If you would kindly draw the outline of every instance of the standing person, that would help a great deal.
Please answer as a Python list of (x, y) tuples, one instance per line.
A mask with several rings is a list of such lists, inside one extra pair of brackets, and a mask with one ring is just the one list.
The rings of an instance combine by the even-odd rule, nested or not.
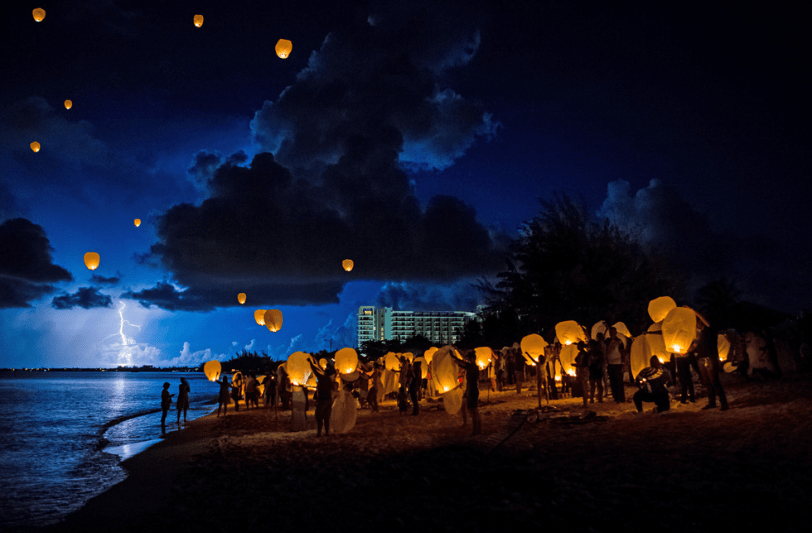
[(227, 407), (230, 400), (230, 390), (231, 388), (227, 376), (223, 375), (220, 384), (220, 389), (218, 401), (218, 412), (217, 416), (220, 417), (220, 408), (223, 407), (223, 416), (227, 415)]
[(695, 391), (693, 383), (693, 377), (691, 373), (691, 368), (693, 368), (697, 374), (701, 376), (695, 353), (690, 348), (687, 354), (674, 354), (676, 368), (677, 378), (679, 382), (681, 391), (680, 404), (687, 404), (689, 399), (691, 403), (695, 403)]
[[(580, 386), (583, 400), (583, 406), (587, 407), (589, 396), (589, 352), (587, 348), (587, 344), (580, 340), (577, 345), (579, 350), (574, 362), (576, 371), (576, 379)], [(590, 341), (591, 343), (595, 341)]]
[(240, 372), (236, 372), (232, 379), (232, 398), (235, 404), (235, 411), (239, 413), (239, 401), (242, 396), (243, 377)]
[(312, 357), (309, 361), (311, 368), (317, 380), (317, 385), (316, 390), (317, 400), (315, 412), (315, 416), (317, 424), (317, 437), (320, 437), (322, 433), (322, 427), (324, 427), (325, 436), (329, 436), (330, 422), (333, 400), (332, 396), (334, 383), (333, 378), (335, 371), (332, 367), (328, 366), (326, 369), (322, 370)]
[(305, 431), (307, 429), (306, 414), (308, 407), (307, 387), (295, 385), (293, 388), (291, 402), (291, 432)]
[(190, 387), (185, 377), (180, 378), (179, 392), (177, 402), (177, 424), (180, 425), (181, 410), (183, 412), (184, 425), (187, 421), (187, 411), (189, 407), (189, 401)]
[(463, 354), (464, 359), (457, 357), (452, 351), (450, 355), (456, 360), (465, 371), (466, 375), (466, 386), (465, 393), (466, 407), (471, 416), (473, 427), (472, 435), (477, 435), (481, 434), (481, 421), (478, 409), (479, 387), (478, 389), (479, 368), (475, 361), (475, 353), (472, 349)]
[(275, 376), (272, 372), (268, 372), (264, 381), (263, 380), (264, 390), (264, 399), (266, 408), (272, 405), (276, 406), (275, 405), (276, 393), (276, 381)]
[(369, 382), (369, 387), (367, 397), (367, 401), (372, 412), (378, 412), (378, 394), (382, 389), (382, 385), (380, 377), (381, 373), (380, 366), (377, 361), (373, 361), (373, 370), (367, 375), (370, 377)]
[(166, 435), (166, 418), (169, 410), (171, 406), (171, 398), (175, 395), (169, 393), (170, 383), (166, 382), (163, 385), (163, 390), (161, 396), (161, 410), (162, 408), (161, 427), (162, 435)]
[(618, 338), (616, 328), (610, 326), (609, 331), (610, 337), (606, 342), (606, 360), (612, 394), (616, 403), (625, 403), (625, 394), (623, 380), (623, 357), (624, 349), (622, 341)]
[(258, 386), (256, 378), (253, 372), (249, 373), (248, 377), (245, 383), (245, 395), (246, 410), (250, 409), (251, 403), (258, 409)]
[(726, 396), (721, 384), (719, 374), (720, 367), (718, 349), (717, 330), (699, 318), (697, 318), (697, 326), (696, 355), (701, 379), (708, 392), (708, 403), (703, 409), (717, 408), (716, 397), (718, 396), (722, 412), (729, 408)]
[(595, 399), (596, 389), (597, 389), (597, 402), (602, 404), (604, 395), (604, 358), (599, 341), (595, 340), (590, 340), (588, 344), (588, 368), (589, 390), (589, 403), (594, 403)]
[(419, 413), (419, 399), (418, 397), (422, 383), (422, 370), (420, 361), (416, 361), (411, 367), (412, 376), (409, 385), (409, 393), (413, 406), (413, 410), (412, 415), (416, 417)]
[(664, 369), (657, 356), (650, 357), (650, 366), (643, 369), (637, 376), (636, 381), (640, 388), (632, 397), (638, 413), (643, 411), (642, 402), (654, 402), (658, 413), (670, 410), (670, 400), (667, 385), (669, 381), (668, 371)]

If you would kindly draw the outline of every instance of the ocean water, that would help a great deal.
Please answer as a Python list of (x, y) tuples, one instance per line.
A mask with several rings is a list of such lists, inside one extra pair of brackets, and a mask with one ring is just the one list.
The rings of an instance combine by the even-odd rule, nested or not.
[(210, 413), (217, 405), (218, 384), (207, 381), (203, 373), (147, 372), (100, 372), (0, 372), (0, 529), (47, 525), (58, 521), (93, 497), (126, 477), (119, 462), (160, 440), (160, 396), (164, 381), (171, 384), (170, 392), (174, 394), (172, 407), (167, 418), (167, 432), (178, 430), (175, 402), (181, 377), (185, 377), (191, 386), (190, 405), (187, 421)]

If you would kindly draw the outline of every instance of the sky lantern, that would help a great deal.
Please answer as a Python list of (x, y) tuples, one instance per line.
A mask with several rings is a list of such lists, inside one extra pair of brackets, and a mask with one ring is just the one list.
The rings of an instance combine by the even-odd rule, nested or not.
[(388, 352), (384, 357), (384, 365), (386, 370), (393, 371), (399, 371), (400, 367), (400, 363), (397, 356), (394, 352)]
[(613, 326), (618, 334), (622, 335), (627, 338), (630, 339), (633, 337), (624, 322), (616, 322)]
[(475, 361), (480, 369), (484, 369), (490, 364), (493, 359), (494, 354), (490, 347), (476, 347), (475, 350)]
[(539, 334), (530, 334), (523, 338), (520, 345), (522, 353), (527, 359), (528, 355), (531, 359), (531, 364), (535, 365), (538, 361), (540, 357), (544, 355), (544, 349), (548, 344)]
[(423, 356), (428, 364), (432, 363), (433, 354), (437, 352), (438, 348), (436, 347), (430, 347), (425, 351)]
[(424, 356), (417, 356), (413, 362), (415, 364), (420, 363), (421, 373), (421, 379), (426, 379), (428, 374), (428, 364)]
[(194, 25), (198, 28), (202, 27), (204, 19), (205, 18), (201, 15), (198, 14), (193, 17), (193, 21)]
[(100, 257), (98, 253), (93, 252), (89, 252), (84, 255), (84, 262), (87, 268), (91, 270), (95, 270), (98, 268), (100, 261)]
[(240, 304), (244, 304), (246, 301), (246, 294), (244, 293), (239, 293), (237, 297), (237, 299)]
[(134, 223), (135, 227), (139, 227), (141, 224), (141, 219), (137, 218), (135, 220), (134, 218)]
[(556, 373), (558, 374), (560, 369), (570, 375), (574, 375), (575, 371), (574, 368), (575, 360), (579, 352), (577, 344), (573, 344), (569, 345), (563, 346), (559, 355), (562, 369), (556, 368)]
[(666, 349), (670, 352), (680, 354), (685, 354), (693, 341), (696, 339), (696, 322), (697, 318), (696, 314), (692, 309), (685, 307), (674, 307), (667, 315), (662, 323), (662, 334)]
[(353, 372), (356, 370), (358, 363), (358, 356), (356, 351), (352, 348), (346, 347), (335, 353), (335, 366), (338, 371), (343, 374), (348, 374)]
[(257, 324), (263, 326), (265, 325), (264, 317), (267, 310), (263, 309), (257, 309), (254, 313), (254, 317)]
[(206, 363), (203, 368), (204, 372), (209, 380), (210, 381), (214, 382), (218, 381), (221, 371), (221, 366), (220, 362), (216, 360), (213, 360)]
[(400, 354), (401, 356), (401, 358), (405, 358), (406, 359), (411, 363), (413, 362), (414, 358), (414, 354), (411, 352), (407, 352)]
[(275, 50), (278, 56), (283, 59), (287, 58), (290, 54), (292, 50), (292, 42), (289, 40), (281, 39), (276, 43)]
[(321, 358), (318, 363), (320, 368), (323, 370), (326, 370), (328, 363), (327, 359), (325, 358)]
[(727, 337), (723, 334), (718, 334), (717, 339), (717, 347), (719, 355), (719, 359), (724, 362), (728, 357), (731, 345)]
[[(445, 346), (434, 353), (432, 366), (433, 368), (432, 377), (436, 390), (442, 393), (447, 393), (460, 385), (458, 378), (459, 371), (457, 363), (451, 356), (452, 353), (457, 351), (451, 346)], [(455, 355), (459, 356), (458, 351)]]
[(35, 141), (30, 144), (31, 149), (35, 152), (39, 152), (41, 147), (40, 143)]
[(72, 101), (69, 99), (68, 99), (64, 101), (64, 105), (66, 109), (70, 110), (72, 107)]
[(32, 13), (34, 19), (36, 22), (40, 22), (45, 18), (46, 14), (45, 10), (41, 8), (35, 8)]
[(586, 337), (582, 327), (575, 320), (571, 320), (560, 322), (555, 326), (556, 335), (560, 343), (566, 346), (577, 343), (579, 341), (587, 341)]
[(649, 366), (652, 353), (648, 341), (651, 337), (655, 337), (657, 335), (643, 334), (633, 339), (630, 351), (630, 364), (632, 375), (635, 379), (641, 370)]
[(343, 260), (342, 265), (345, 271), (349, 272), (353, 269), (354, 265), (354, 262), (350, 259), (347, 259)]
[(283, 316), (281, 311), (277, 309), (270, 309), (265, 312), (264, 317), (264, 325), (272, 332), (278, 332), (281, 328), (283, 321)]
[(668, 313), (673, 309), (677, 307), (676, 302), (671, 297), (663, 296), (650, 301), (648, 307), (648, 312), (654, 323), (663, 321)]
[(591, 339), (597, 339), (598, 333), (603, 333), (605, 337), (608, 328), (606, 323), (603, 319), (593, 325), (590, 331), (590, 335)]
[(286, 369), (292, 385), (305, 385), (312, 371), (309, 365), (310, 355), (301, 351), (297, 351), (290, 355), (287, 360)]

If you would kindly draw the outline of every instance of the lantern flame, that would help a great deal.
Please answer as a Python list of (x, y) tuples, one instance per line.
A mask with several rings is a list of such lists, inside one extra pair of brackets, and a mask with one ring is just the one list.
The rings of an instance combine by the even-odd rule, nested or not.
[(566, 371), (569, 376), (576, 376), (576, 371), (572, 369)]
[(572, 343), (572, 341), (571, 340), (567, 340), (564, 344), (567, 346), (571, 345)]
[(674, 353), (681, 353), (682, 348), (681, 347), (680, 345), (676, 344), (672, 346), (672, 348)]
[(658, 359), (661, 364), (664, 364), (664, 362), (663, 358), (658, 356)]

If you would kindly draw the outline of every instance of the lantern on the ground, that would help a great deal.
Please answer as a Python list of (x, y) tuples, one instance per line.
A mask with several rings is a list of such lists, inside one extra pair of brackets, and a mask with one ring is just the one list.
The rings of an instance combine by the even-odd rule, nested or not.
[(475, 361), (477, 365), (480, 369), (484, 369), (490, 364), (493, 359), (494, 355), (492, 349), (489, 347), (477, 347), (475, 350)]
[(344, 270), (348, 272), (352, 270), (354, 266), (354, 262), (353, 261), (349, 259), (345, 259), (342, 263)]
[(283, 59), (287, 58), (290, 54), (292, 50), (292, 41), (284, 39), (280, 39), (277, 43), (275, 47), (276, 54)]
[(198, 28), (202, 27), (204, 19), (205, 18), (201, 15), (198, 14), (193, 17), (193, 21), (194, 25)]
[(246, 294), (244, 293), (239, 293), (237, 297), (238, 302), (241, 304), (245, 304), (246, 300)]
[(30, 148), (35, 152), (39, 152), (41, 147), (40, 143), (35, 141), (30, 144)]
[(94, 270), (98, 268), (100, 261), (100, 257), (98, 253), (93, 252), (89, 252), (84, 255), (84, 262), (87, 268), (91, 270)]
[(134, 218), (134, 223), (135, 227), (139, 227), (141, 224), (141, 219), (136, 218), (135, 220)]
[(206, 363), (203, 368), (205, 374), (209, 381), (215, 382), (218, 381), (221, 371), (221, 366), (220, 362), (216, 360), (213, 360)]
[(650, 301), (648, 307), (648, 312), (653, 322), (661, 322), (671, 310), (677, 307), (676, 302), (671, 297), (663, 296)]
[(35, 8), (32, 13), (34, 19), (36, 22), (40, 22), (45, 18), (46, 14), (45, 10), (41, 8)]
[(662, 323), (662, 334), (666, 349), (670, 352), (678, 354), (685, 354), (693, 341), (696, 339), (696, 324), (697, 318), (696, 314), (692, 309), (685, 307), (675, 307), (667, 314)]
[(544, 354), (544, 350), (548, 344), (539, 334), (530, 334), (523, 338), (520, 345), (522, 352), (526, 359), (529, 356), (532, 360), (531, 364), (535, 365)]
[(292, 385), (305, 385), (312, 372), (309, 363), (311, 357), (309, 354), (299, 351), (297, 351), (289, 356), (286, 363), (286, 370)]
[(579, 341), (587, 341), (586, 337), (582, 327), (574, 320), (559, 322), (555, 327), (556, 335), (560, 343), (565, 346), (575, 344)]
[(358, 356), (356, 351), (352, 348), (346, 347), (335, 353), (335, 366), (337, 371), (343, 374), (348, 374), (355, 371), (358, 364)]
[(270, 309), (265, 312), (264, 317), (264, 325), (272, 332), (278, 332), (281, 328), (283, 321), (283, 316), (281, 311), (277, 309)]
[(267, 310), (263, 309), (257, 309), (254, 313), (255, 320), (258, 325), (264, 326), (265, 324), (264, 317)]
[(70, 110), (72, 107), (72, 101), (69, 99), (68, 99), (64, 101), (64, 105), (67, 110)]

